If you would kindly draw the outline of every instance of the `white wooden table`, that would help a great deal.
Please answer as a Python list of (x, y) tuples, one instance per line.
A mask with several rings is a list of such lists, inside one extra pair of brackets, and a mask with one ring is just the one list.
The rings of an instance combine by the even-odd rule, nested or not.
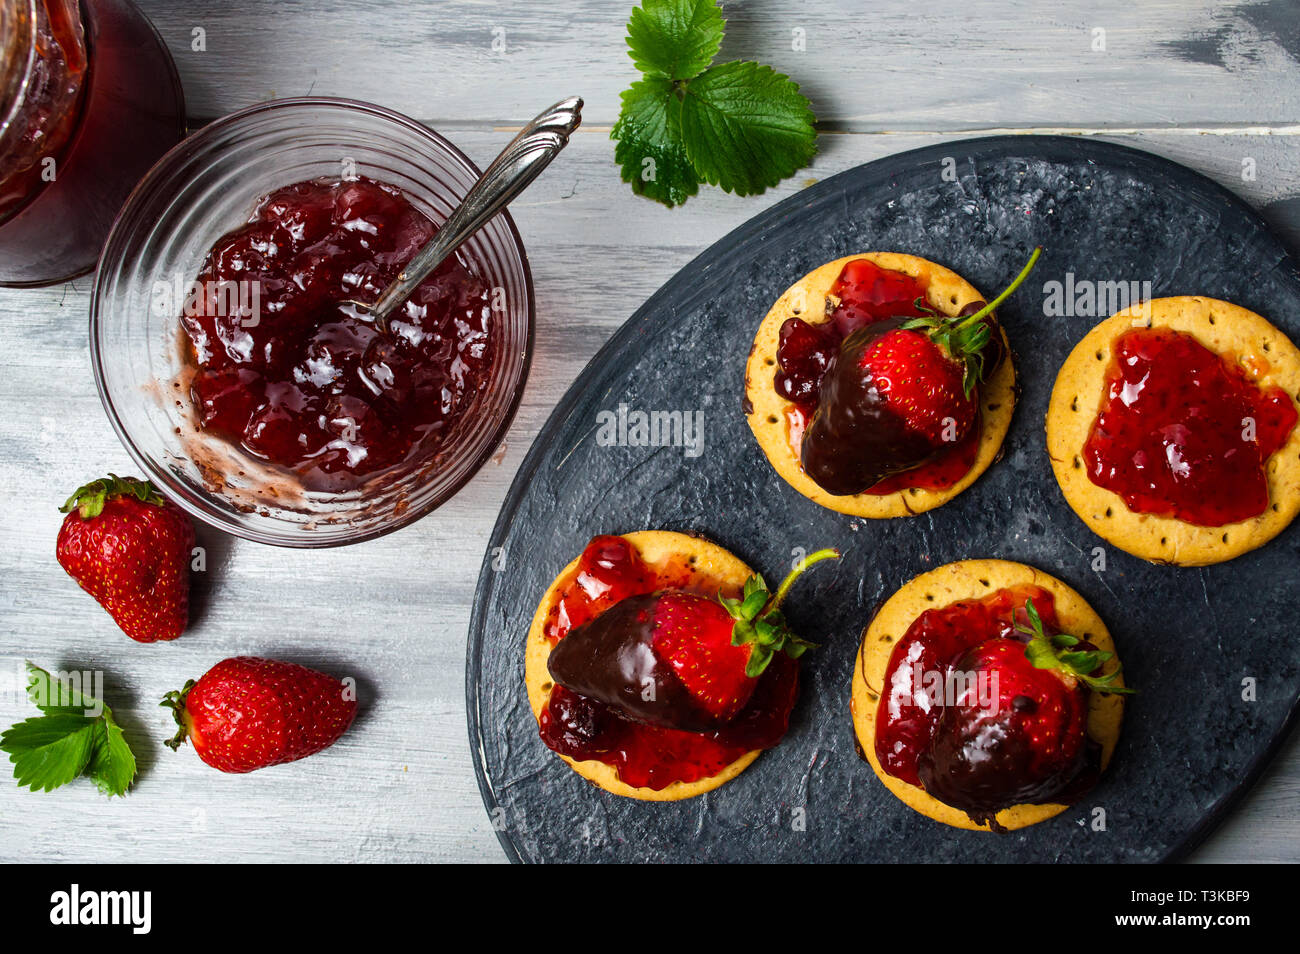
[[(108, 470), (134, 471), (104, 418), (92, 381), (87, 346), (88, 278), (40, 291), (0, 291), (0, 670), (0, 727), (31, 714), (10, 683), (19, 661), (106, 671), (109, 699), (135, 742), (143, 772), (128, 799), (107, 801), (84, 782), (44, 795), (0, 783), (0, 860), (496, 861), (504, 859), (475, 788), (465, 727), (463, 673), (466, 628), (482, 549), (515, 469), (557, 399), (615, 328), (677, 269), (736, 225), (815, 180), (895, 151), (995, 132), (1067, 132), (1108, 138), (1173, 158), (1218, 180), (1259, 208), (1300, 252), (1300, 5), (1272, 2), (1110, 0), (1060, 3), (811, 0), (728, 1), (725, 57), (763, 59), (802, 81), (821, 121), (820, 154), (812, 167), (764, 196), (741, 200), (706, 188), (679, 211), (634, 198), (619, 178), (608, 136), (622, 88), (635, 77), (622, 42), (631, 0), (550, 0), (544, 3), (398, 0), (142, 0), (175, 55), (195, 124), (264, 99), (312, 93), (372, 100), (428, 122), (483, 164), (541, 107), (572, 92), (586, 97), (586, 126), (558, 162), (513, 208), (533, 265), (538, 304), (537, 348), (529, 386), (500, 464), (490, 465), (451, 503), (412, 527), (375, 542), (326, 552), (291, 552), (200, 533), (210, 555), (193, 629), (172, 645), (136, 646), (63, 574), (53, 557), (59, 502), (80, 482)], [(168, 714), (155, 704), (164, 692), (236, 653), (263, 653), (359, 674), (368, 705), (351, 732), (325, 755), (247, 776), (225, 776), (204, 766), (190, 750), (166, 751)], [(1292, 739), (1260, 785), (1195, 856), (1200, 861), (1300, 860), (1300, 740)]]

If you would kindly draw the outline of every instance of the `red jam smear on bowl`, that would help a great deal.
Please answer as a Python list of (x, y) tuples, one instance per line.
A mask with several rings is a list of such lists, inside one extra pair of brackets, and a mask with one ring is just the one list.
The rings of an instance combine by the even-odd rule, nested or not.
[(1032, 584), (1002, 589), (980, 599), (964, 600), (926, 611), (915, 619), (891, 653), (877, 710), (875, 748), (879, 764), (889, 774), (913, 785), (921, 786), (917, 762), (930, 748), (944, 708), (932, 704), (923, 686), (917, 684), (915, 672), (944, 674), (944, 678), (968, 650), (994, 638), (1018, 639), (1016, 623), (1027, 624), (1024, 605), (1031, 598), (1048, 635), (1060, 632), (1052, 593)]
[[(305, 181), (277, 190), (264, 198), (247, 224), (221, 238), (212, 248), (197, 279), (208, 298), (182, 317), (197, 369), (191, 386), (201, 428), (237, 443), (251, 455), (295, 472), (308, 490), (343, 492), (410, 461), (430, 459), (447, 443), (487, 389), (494, 357), (494, 333), (489, 287), (455, 255), (442, 264), (391, 317), (388, 336), (344, 300), (373, 302), (438, 228), (395, 188), (363, 177), (339, 181)], [(211, 291), (226, 281), (251, 317)]]
[(1294, 401), (1281, 387), (1259, 389), (1241, 369), (1185, 333), (1168, 329), (1133, 328), (1116, 339), (1104, 402), (1082, 451), (1086, 470), (1093, 484), (1118, 494), (1133, 512), (1172, 517), (1198, 526), (1216, 527), (1259, 516), (1267, 510), (1270, 501), (1265, 466), (1269, 457), (1287, 443), (1298, 416)]
[[(843, 339), (859, 328), (888, 318), (920, 316), (924, 314), (915, 303), (926, 300), (928, 281), (894, 270), (886, 269), (864, 258), (846, 263), (829, 294), (838, 300), (827, 322), (813, 325), (796, 316), (786, 320), (781, 327), (774, 387), (778, 394), (792, 404), (786, 411), (787, 435), (792, 450), (798, 457), (804, 432), (817, 407), (822, 380)], [(982, 428), (977, 423), (966, 437), (921, 466), (889, 476), (862, 493), (881, 496), (907, 489), (945, 490), (955, 485), (972, 469), (977, 458)]]
[[(651, 726), (628, 720), (615, 708), (555, 685), (540, 718), (540, 737), (551, 750), (579, 761), (596, 760), (615, 767), (621, 780), (628, 786), (661, 790), (675, 782), (692, 783), (716, 774), (747, 752), (775, 746), (785, 734), (798, 690), (798, 662), (779, 652), (761, 677), (748, 704), (730, 723), (717, 732), (696, 733)], [(618, 536), (598, 536), (588, 544), (544, 623), (544, 636), (554, 644), (577, 626), (592, 619), (622, 599), (666, 589), (692, 589), (712, 596), (718, 592), (720, 581), (705, 578), (684, 562), (674, 561), (657, 568), (645, 564), (633, 544)]]

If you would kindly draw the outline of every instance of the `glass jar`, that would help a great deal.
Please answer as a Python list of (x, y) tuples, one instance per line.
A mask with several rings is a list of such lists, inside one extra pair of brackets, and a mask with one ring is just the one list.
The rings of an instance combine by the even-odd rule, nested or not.
[(45, 285), (86, 273), (95, 265), (109, 228), (131, 189), (151, 165), (184, 135), (184, 100), (171, 56), (147, 19), (127, 0), (0, 0), (0, 185), (0, 286)]
[(0, 224), (13, 216), (52, 180), (78, 121), (88, 68), (84, 28), (77, 0), (0, 0), (0, 31), (5, 45), (0, 58), (0, 115), (5, 116), (0, 128)]

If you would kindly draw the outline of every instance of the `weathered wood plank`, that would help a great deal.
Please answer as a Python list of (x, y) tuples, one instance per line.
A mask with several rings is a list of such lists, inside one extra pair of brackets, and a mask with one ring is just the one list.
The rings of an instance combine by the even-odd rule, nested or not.
[[(797, 78), (829, 129), (944, 130), (1012, 126), (1151, 126), (1283, 123), (1300, 119), (1300, 38), (1284, 1), (1218, 3), (1214, 0), (1108, 0), (1085, 4), (946, 3), (941, 0), (883, 0), (873, 3), (768, 0), (723, 3), (730, 24), (723, 57), (760, 59)], [(369, 99), (426, 120), (465, 122), (516, 122), (528, 119), (547, 103), (574, 93), (587, 97), (589, 122), (610, 124), (618, 112), (618, 94), (636, 76), (622, 41), (631, 2), (505, 3), (453, 0), (416, 4), (395, 0), (262, 0), (217, 5), (205, 0), (141, 0), (176, 56), (193, 115), (208, 118), (269, 98), (316, 94)]]
[[(0, 780), (0, 860), (52, 859), (373, 861), (501, 860), (473, 781), (463, 707), (464, 642), (475, 578), (491, 525), (522, 455), (563, 391), (613, 330), (693, 255), (759, 210), (804, 186), (800, 177), (761, 197), (745, 201), (709, 190), (672, 212), (631, 196), (612, 163), (608, 138), (584, 134), (514, 208), (534, 268), (539, 306), (538, 348), (532, 378), (502, 464), (490, 466), (447, 507), (398, 534), (355, 547), (310, 553), (274, 549), (202, 534), (210, 555), (194, 630), (172, 645), (132, 645), (52, 560), (58, 501), (86, 475), (132, 468), (105, 421), (90, 376), (85, 328), (89, 281), (38, 291), (0, 291), (0, 508), (7, 516), (0, 556), (0, 675), (10, 678), (23, 657), (54, 666), (104, 669), (110, 699), (139, 746), (144, 775), (128, 800), (108, 802), (80, 783), (52, 794), (30, 794)], [(163, 692), (238, 651), (278, 655), (357, 677), (370, 702), (358, 724), (333, 750), (307, 761), (241, 777), (221, 776), (184, 751), (176, 756), (161, 747), (168, 717), (155, 703)], [(1194, 136), (1174, 131), (1121, 138), (1207, 172), (1271, 213), (1287, 234), (1300, 235), (1294, 140), (1267, 136)], [(1300, 856), (1300, 747), (1293, 741), (1267, 778), (1199, 857), (1205, 860), (1297, 860)], [(885, 154), (945, 140), (960, 157), (961, 139), (953, 135), (823, 135), (821, 155), (807, 177), (821, 177)], [(505, 131), (453, 129), (452, 137), (482, 163), (509, 138)], [(0, 726), (28, 715), (28, 705), (7, 685), (0, 685)], [(1255, 179), (1241, 179), (1244, 157), (1255, 159)]]

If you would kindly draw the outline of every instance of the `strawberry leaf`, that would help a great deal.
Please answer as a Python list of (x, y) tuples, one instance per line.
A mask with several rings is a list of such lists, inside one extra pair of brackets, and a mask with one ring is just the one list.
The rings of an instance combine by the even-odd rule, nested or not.
[(18, 784), (36, 791), (48, 791), (86, 774), (105, 795), (124, 795), (137, 773), (135, 758), (108, 706), (77, 690), (70, 682), (55, 680), (52, 674), (28, 662), (28, 696), (43, 714), (16, 724), (0, 735), (0, 749), (9, 755)]
[(163, 497), (150, 481), (131, 477), (122, 478), (110, 473), (107, 478), (101, 478), (79, 487), (60, 508), (60, 512), (67, 513), (77, 510), (82, 519), (91, 519), (100, 515), (107, 501), (117, 497), (131, 497), (141, 502), (161, 506), (164, 502)]
[(104, 795), (111, 796), (124, 796), (135, 776), (137, 767), (134, 755), (121, 729), (106, 711), (97, 732), (94, 750), (85, 772)]
[(0, 749), (7, 753), (14, 766), (14, 775), (19, 785), (28, 787), (35, 791), (48, 791), (65, 784), (81, 774), (89, 762), (94, 751), (98, 720), (70, 713), (58, 713), (31, 718), (16, 724), (0, 735)]
[(724, 34), (725, 24), (721, 11), (712, 0), (643, 0), (642, 6), (633, 10), (627, 26), (628, 54), (642, 73), (662, 76), (670, 80), (684, 80), (692, 78), (707, 68), (719, 51)]
[(731, 62), (712, 67), (685, 85), (680, 121), (682, 139), (694, 168), (705, 181), (739, 195), (759, 194), (809, 163), (816, 152), (815, 118), (808, 102), (792, 79), (766, 66), (750, 62)]
[(634, 84), (621, 95), (622, 106), (619, 118), (611, 131), (611, 138), (618, 140), (615, 150), (615, 159), (619, 163), (623, 180), (631, 184), (634, 192), (670, 206), (679, 205), (698, 192), (700, 179), (691, 163), (682, 140), (679, 119), (680, 105), (671, 82), (663, 77), (649, 77)]
[(28, 661), (26, 663), (27, 679), (27, 695), (32, 704), (46, 714), (64, 712), (84, 714), (89, 710), (108, 709), (92, 697), (80, 692), (68, 681), (59, 682), (48, 672)]
[(1028, 599), (1024, 607), (1028, 625), (1016, 622), (1015, 631), (1031, 636), (1024, 651), (1026, 657), (1035, 668), (1056, 670), (1076, 679), (1100, 693), (1133, 694), (1135, 689), (1112, 685), (1120, 673), (1121, 667), (1117, 666), (1112, 672), (1098, 676), (1097, 671), (1114, 657), (1112, 653), (1096, 649), (1065, 652), (1065, 648), (1078, 645), (1082, 640), (1069, 634), (1046, 635), (1042, 621), (1032, 599)]
[(808, 163), (816, 151), (814, 121), (808, 101), (790, 78), (756, 62), (734, 62), (710, 66), (721, 47), (726, 23), (713, 0), (645, 0), (631, 12), (627, 30), (628, 53), (644, 77), (623, 93), (619, 118), (611, 132), (622, 177), (636, 193), (675, 207), (696, 193), (703, 180), (740, 195), (759, 193)]

